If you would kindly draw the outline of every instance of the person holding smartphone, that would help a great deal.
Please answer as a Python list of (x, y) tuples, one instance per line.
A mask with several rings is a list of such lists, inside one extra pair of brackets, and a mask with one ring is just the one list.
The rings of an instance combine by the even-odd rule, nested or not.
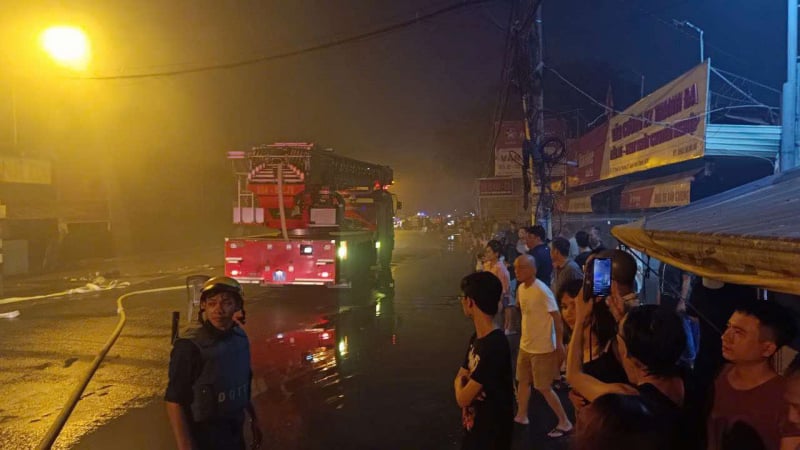
[[(624, 251), (616, 250), (605, 250), (590, 256), (587, 260), (584, 279), (586, 283), (584, 290), (585, 299), (592, 297), (602, 299), (606, 303), (615, 319), (619, 322), (630, 309), (639, 305), (640, 303), (635, 287), (635, 282), (638, 269), (635, 259), (632, 255)], [(595, 272), (595, 267), (602, 270)], [(600, 260), (595, 264), (596, 259)]]
[[(597, 264), (592, 260), (586, 262), (592, 273), (585, 274), (591, 282), (584, 284), (582, 300), (575, 303), (576, 327), (589, 322), (593, 308), (605, 302), (614, 316), (619, 317), (618, 330), (615, 340), (621, 362), (630, 383), (610, 383), (604, 382), (586, 373), (583, 366), (583, 356), (584, 341), (582, 333), (575, 333), (569, 346), (567, 362), (567, 380), (589, 403), (606, 394), (639, 395), (645, 404), (669, 430), (669, 435), (675, 437), (674, 448), (685, 448), (686, 433), (682, 431), (686, 425), (683, 407), (685, 388), (678, 363), (685, 347), (686, 337), (682, 322), (676, 312), (653, 305), (635, 306), (624, 300), (631, 295), (624, 292), (632, 289), (636, 265), (631, 255), (619, 250), (601, 252), (597, 257)], [(605, 286), (594, 287), (595, 281), (605, 281), (605, 274), (595, 274), (611, 266), (611, 281), (607, 291)], [(610, 264), (601, 260), (611, 258)]]
[[(583, 368), (584, 372), (606, 383), (628, 383), (628, 378), (618, 358), (615, 340), (617, 333), (617, 325), (607, 306), (601, 302), (595, 304), (592, 310), (592, 317), (586, 322), (581, 325), (577, 324), (576, 309), (576, 303), (583, 301), (582, 295), (583, 279), (568, 281), (557, 294), (557, 298), (560, 304), (565, 327), (569, 329), (571, 335), (581, 332), (583, 340)], [(578, 417), (582, 408), (590, 403), (574, 388), (569, 391), (569, 398), (575, 409)]]

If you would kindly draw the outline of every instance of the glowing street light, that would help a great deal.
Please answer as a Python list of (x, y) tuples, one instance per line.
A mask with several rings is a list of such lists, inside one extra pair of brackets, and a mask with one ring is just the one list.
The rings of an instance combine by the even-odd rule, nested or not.
[(63, 66), (77, 70), (85, 70), (91, 57), (91, 51), (89, 39), (84, 31), (78, 27), (66, 26), (54, 26), (45, 30), (41, 36), (41, 44), (44, 49), (54, 61)]

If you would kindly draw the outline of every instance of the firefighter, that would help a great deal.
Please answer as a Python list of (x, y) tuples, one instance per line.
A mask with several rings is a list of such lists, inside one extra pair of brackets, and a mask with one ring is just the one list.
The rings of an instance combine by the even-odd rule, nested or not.
[(262, 437), (251, 402), (250, 389), (252, 376), (248, 338), (243, 329), (238, 326), (235, 317), (243, 308), (243, 294), (241, 286), (236, 280), (228, 277), (212, 277), (201, 288), (200, 325), (188, 331), (174, 343), (169, 366), (169, 381), (165, 396), (167, 411), (176, 440), (178, 449), (245, 449), (244, 431), (245, 421), (247, 414), (253, 439), (252, 448), (260, 447)]

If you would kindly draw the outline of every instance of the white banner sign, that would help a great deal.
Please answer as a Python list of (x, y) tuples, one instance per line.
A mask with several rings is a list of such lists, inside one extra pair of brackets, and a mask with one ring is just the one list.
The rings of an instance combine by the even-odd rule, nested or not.
[(495, 176), (500, 177), (522, 177), (522, 152), (521, 148), (498, 148), (495, 152)]

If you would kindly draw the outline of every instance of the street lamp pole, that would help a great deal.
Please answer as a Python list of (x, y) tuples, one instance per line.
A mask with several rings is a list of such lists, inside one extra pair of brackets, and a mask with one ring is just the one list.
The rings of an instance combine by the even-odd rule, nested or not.
[(11, 105), (12, 121), (12, 125), (13, 147), (15, 151), (17, 150), (19, 138), (18, 137), (18, 124), (17, 109), (16, 90), (12, 80), (10, 88), (11, 92)]
[(677, 26), (687, 27), (692, 29), (699, 34), (700, 50), (700, 59), (701, 63), (705, 61), (704, 52), (704, 32), (702, 29), (688, 21), (679, 21), (673, 18), (673, 23)]

